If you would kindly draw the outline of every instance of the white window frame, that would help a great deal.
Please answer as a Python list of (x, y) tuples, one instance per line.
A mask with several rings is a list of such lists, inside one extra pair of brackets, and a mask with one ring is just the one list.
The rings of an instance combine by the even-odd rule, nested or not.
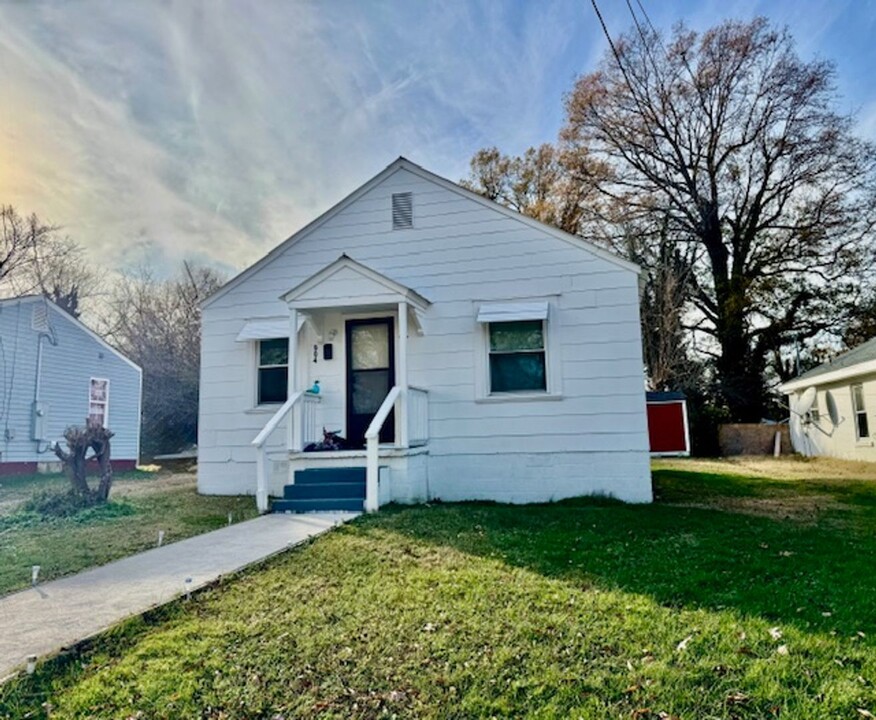
[[(287, 349), (287, 363), (284, 365), (261, 365), (261, 342), (268, 341), (286, 339), (288, 343), (289, 338), (275, 337), (277, 338), (262, 338), (257, 340), (253, 343), (254, 349), (254, 373), (253, 380), (254, 404), (255, 408), (273, 408), (281, 406), (286, 401), (280, 402), (260, 402), (260, 381), (259, 383), (260, 370), (274, 368), (285, 368), (288, 376), (288, 368), (289, 358)], [(288, 385), (287, 387), (287, 400), (288, 398)]]
[[(562, 383), (560, 363), (561, 354), (559, 345), (560, 329), (559, 318), (560, 314), (557, 310), (555, 299), (537, 298), (536, 300), (549, 301), (549, 310), (547, 319), (542, 320), (545, 358), (546, 391), (519, 391), (491, 393), (489, 326), (488, 322), (475, 322), (474, 336), (475, 340), (474, 354), (475, 360), (475, 401), (479, 403), (554, 401), (562, 399)], [(476, 319), (480, 303), (474, 303), (474, 315)], [(502, 302), (521, 302), (513, 299)]]
[[(853, 415), (854, 413), (854, 429), (857, 442), (868, 442), (871, 437), (870, 423), (866, 408), (866, 402), (864, 394), (864, 387), (863, 383), (853, 383), (850, 387)], [(868, 435), (863, 436), (860, 434), (859, 417), (863, 413), (867, 424)], [(862, 405), (859, 409), (856, 398), (856, 388), (860, 388), (860, 394)]]
[[(107, 428), (109, 424), (110, 394), (110, 382), (109, 378), (90, 377), (88, 387), (88, 406), (87, 416), (90, 420), (91, 414), (91, 409), (92, 405), (103, 405), (103, 418), (102, 427)], [(105, 383), (106, 387), (106, 394), (104, 401), (95, 401), (92, 397), (92, 387), (95, 382), (100, 383)]]

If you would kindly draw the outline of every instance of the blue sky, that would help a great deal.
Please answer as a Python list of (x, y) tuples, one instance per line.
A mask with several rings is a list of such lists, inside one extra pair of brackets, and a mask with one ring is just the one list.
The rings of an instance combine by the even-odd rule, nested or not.
[[(577, 75), (593, 68), (606, 47), (589, 2), (358, 2), (341, 0), (321, 2), (198, 0), (171, 2), (62, 1), (0, 2), (0, 201), (58, 224), (114, 270), (148, 263), (163, 272), (185, 258), (205, 260), (232, 271), (244, 267), (402, 154), (451, 180), (464, 177), (472, 152), (488, 144), (512, 153), (554, 138), (563, 120), (562, 97)], [(668, 29), (678, 20), (702, 29), (730, 16), (745, 19), (761, 13), (792, 30), (802, 55), (836, 61), (842, 110), (857, 113), (860, 132), (876, 140), (876, 6), (875, 0), (737, 2), (642, 0), (655, 26)], [(600, 4), (612, 33), (630, 25), (625, 0), (602, 0)]]

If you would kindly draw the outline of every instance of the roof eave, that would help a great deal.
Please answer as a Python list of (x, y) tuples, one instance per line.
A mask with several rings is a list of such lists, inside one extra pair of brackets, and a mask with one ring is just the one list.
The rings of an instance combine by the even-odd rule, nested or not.
[(802, 376), (783, 383), (779, 388), (782, 393), (786, 394), (813, 386), (820, 386), (834, 383), (865, 375), (876, 373), (876, 360), (868, 360), (844, 368), (840, 368), (813, 376)]

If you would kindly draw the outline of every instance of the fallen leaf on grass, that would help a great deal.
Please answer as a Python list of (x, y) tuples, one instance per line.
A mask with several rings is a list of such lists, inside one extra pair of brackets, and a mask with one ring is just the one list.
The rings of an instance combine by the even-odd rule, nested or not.
[(863, 708), (857, 708), (857, 711), (860, 716), (867, 718), (876, 718), (873, 713)]
[(678, 643), (676, 647), (676, 651), (684, 651), (689, 643), (693, 639), (693, 635), (689, 635)]
[(725, 700), (727, 704), (743, 704), (749, 701), (749, 696), (741, 692), (735, 692), (728, 695)]

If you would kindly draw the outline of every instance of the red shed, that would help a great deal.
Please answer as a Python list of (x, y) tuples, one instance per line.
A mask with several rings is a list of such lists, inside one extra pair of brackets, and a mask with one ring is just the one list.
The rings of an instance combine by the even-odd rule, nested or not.
[(690, 456), (689, 428), (685, 394), (678, 392), (647, 392), (646, 396), (650, 446), (651, 456)]

